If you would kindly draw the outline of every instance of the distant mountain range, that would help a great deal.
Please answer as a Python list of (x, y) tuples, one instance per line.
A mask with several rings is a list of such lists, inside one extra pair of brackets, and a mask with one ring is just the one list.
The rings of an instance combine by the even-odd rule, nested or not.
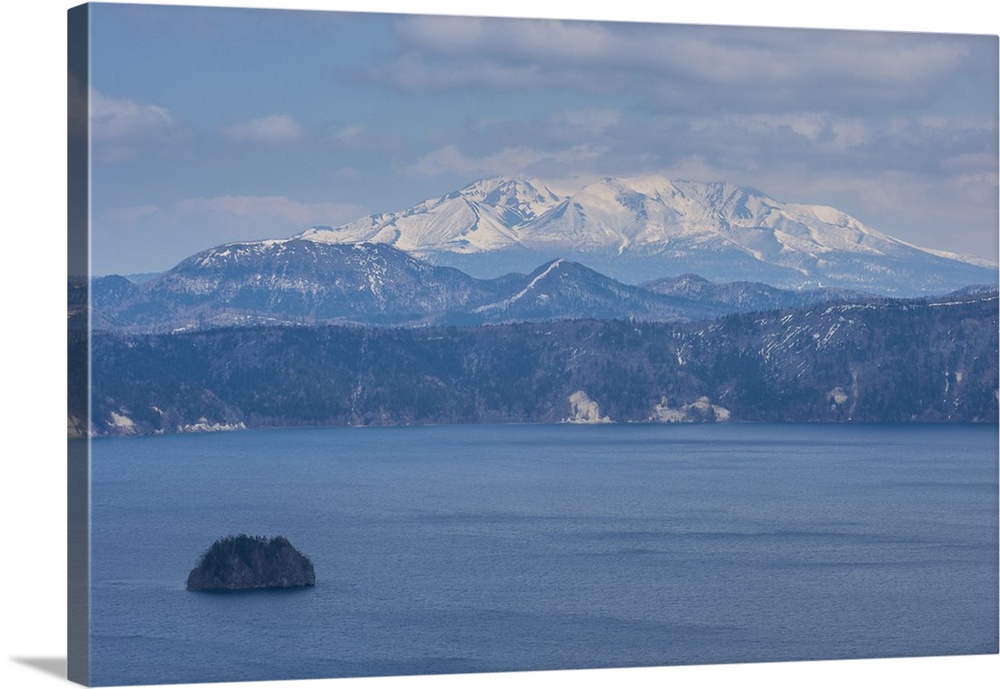
[(376, 214), (336, 228), (315, 226), (296, 238), (337, 244), (367, 242), (391, 245), (435, 264), (457, 267), (479, 277), (495, 277), (507, 272), (525, 272), (556, 257), (579, 262), (623, 282), (636, 283), (689, 272), (720, 282), (755, 281), (792, 289), (831, 287), (858, 289), (890, 295), (940, 294), (971, 284), (997, 282), (997, 263), (918, 247), (879, 232), (833, 207), (780, 202), (756, 189), (723, 183), (698, 183), (651, 176), (607, 178), (575, 190), (557, 190), (552, 183), (524, 178), (490, 178), (398, 212)]
[(314, 228), (290, 238), (231, 243), (201, 251), (159, 276), (82, 278), (69, 280), (69, 378), (94, 384), (70, 386), (70, 435), (180, 432), (291, 425), (517, 422), (829, 421), (997, 421), (997, 270), (994, 264), (921, 249), (888, 237), (831, 208), (780, 203), (752, 189), (647, 177), (601, 181), (569, 194), (525, 179), (489, 179), (399, 213), (376, 215), (338, 228)]
[(345, 324), (395, 326), (473, 325), (577, 319), (633, 319), (656, 322), (691, 322), (739, 312), (789, 308), (861, 295), (841, 289), (785, 290), (758, 283), (714, 283), (694, 275), (662, 279), (640, 286), (622, 283), (574, 262), (557, 258), (526, 274), (513, 273), (494, 279), (476, 279), (457, 269), (433, 265), (383, 243), (333, 244), (299, 239), (228, 244), (196, 254), (155, 279), (137, 284), (116, 275), (99, 278), (92, 283), (93, 324), (96, 329), (136, 332), (164, 332), (211, 327), (265, 324)]
[(95, 280), (91, 297), (95, 328), (117, 330), (152, 331), (253, 324), (471, 325), (578, 318), (627, 318), (663, 322), (683, 322), (754, 310), (789, 308), (859, 293), (899, 296), (939, 295), (976, 284), (997, 285), (997, 268), (979, 260), (921, 249), (881, 234), (834, 208), (781, 203), (751, 188), (677, 181), (651, 176), (603, 180), (568, 194), (538, 180), (503, 178), (486, 179), (404, 211), (371, 216), (337, 228), (313, 228), (293, 237), (226, 244), (197, 253), (160, 276), (131, 280), (113, 275)]

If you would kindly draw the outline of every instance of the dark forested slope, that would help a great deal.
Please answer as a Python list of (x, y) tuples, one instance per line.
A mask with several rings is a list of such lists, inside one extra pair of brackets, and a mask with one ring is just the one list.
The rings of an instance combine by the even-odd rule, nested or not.
[(872, 300), (816, 306), (794, 311), (736, 315), (702, 324), (660, 324), (629, 321), (566, 321), (466, 328), (268, 327), (234, 328), (167, 335), (95, 334), (92, 339), (93, 391), (93, 434), (113, 434), (278, 426), (500, 422), (815, 421), (906, 422), (910, 421), (997, 422), (998, 303), (994, 292), (937, 300)]

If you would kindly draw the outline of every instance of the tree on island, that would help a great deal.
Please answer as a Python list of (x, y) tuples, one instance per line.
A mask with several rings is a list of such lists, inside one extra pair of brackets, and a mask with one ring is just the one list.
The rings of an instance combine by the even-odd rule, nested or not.
[(237, 536), (227, 536), (218, 540), (202, 554), (199, 562), (188, 576), (186, 586), (189, 591), (214, 591), (297, 587), (312, 586), (316, 583), (313, 565), (309, 558), (300, 552), (283, 535), (271, 538), (241, 534)]

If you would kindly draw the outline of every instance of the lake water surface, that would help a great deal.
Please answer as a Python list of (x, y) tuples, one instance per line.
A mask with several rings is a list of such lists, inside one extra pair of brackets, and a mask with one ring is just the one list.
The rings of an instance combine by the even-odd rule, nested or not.
[[(301, 429), (94, 440), (92, 462), (91, 667), (93, 684), (137, 684), (898, 656), (996, 653), (998, 649), (997, 427), (816, 425), (558, 426)], [(210, 594), (185, 591), (185, 579), (202, 551), (223, 534), (284, 535), (315, 562), (317, 586), (302, 590)]]

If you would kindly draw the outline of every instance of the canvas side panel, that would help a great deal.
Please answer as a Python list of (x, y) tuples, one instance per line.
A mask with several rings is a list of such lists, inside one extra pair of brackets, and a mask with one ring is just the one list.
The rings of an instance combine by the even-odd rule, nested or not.
[(90, 313), (89, 226), (89, 6), (83, 5), (68, 10), (68, 102), (67, 125), (68, 165), (68, 382), (67, 398), (68, 414), (67, 490), (68, 508), (68, 575), (67, 672), (69, 680), (89, 686), (89, 650), (90, 454), (89, 429), (90, 425), (89, 352)]

